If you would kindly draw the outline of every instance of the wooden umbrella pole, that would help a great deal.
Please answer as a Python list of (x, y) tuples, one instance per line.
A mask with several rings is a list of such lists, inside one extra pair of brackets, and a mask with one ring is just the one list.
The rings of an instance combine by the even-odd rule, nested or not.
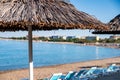
[(28, 26), (28, 38), (29, 42), (28, 40), (29, 52), (29, 80), (33, 80), (33, 56), (32, 43), (32, 26)]

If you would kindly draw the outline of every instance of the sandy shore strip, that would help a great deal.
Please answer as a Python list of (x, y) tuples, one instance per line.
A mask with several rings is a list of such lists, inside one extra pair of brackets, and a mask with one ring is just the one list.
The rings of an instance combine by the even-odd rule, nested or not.
[[(119, 66), (120, 64), (120, 57), (114, 57), (116, 58), (111, 58), (99, 60), (95, 60), (82, 62), (67, 64), (58, 65), (52, 66), (42, 67), (38, 68), (34, 68), (34, 80), (45, 78), (48, 77), (46, 78), (50, 77), (53, 73), (61, 73), (61, 72), (65, 74), (69, 71), (78, 71), (82, 68), (95, 66), (106, 67), (111, 64), (114, 63), (118, 64)], [(22, 69), (20, 70), (16, 70), (8, 71), (0, 72), (0, 80), (21, 80), (23, 78), (27, 78), (29, 77), (29, 73), (28, 69)]]

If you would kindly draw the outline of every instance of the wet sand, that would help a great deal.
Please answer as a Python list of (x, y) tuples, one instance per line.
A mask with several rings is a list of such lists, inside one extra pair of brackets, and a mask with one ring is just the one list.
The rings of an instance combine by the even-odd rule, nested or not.
[[(106, 67), (111, 64), (114, 63), (118, 64), (119, 66), (120, 64), (120, 57), (115, 57), (117, 58), (111, 58), (99, 60), (94, 60), (90, 61), (80, 62), (68, 64), (57, 65), (53, 66), (43, 67), (38, 68), (34, 68), (34, 80), (40, 79), (44, 78), (49, 77), (54, 73), (61, 73), (61, 72), (65, 74), (66, 72), (67, 74), (67, 72), (72, 70), (73, 71), (78, 71), (82, 68), (88, 67), (88, 68), (93, 66)], [(0, 80), (19, 80), (23, 78), (27, 78), (29, 77), (29, 73), (28, 69), (22, 69), (20, 70), (16, 70), (8, 71), (0, 72)]]

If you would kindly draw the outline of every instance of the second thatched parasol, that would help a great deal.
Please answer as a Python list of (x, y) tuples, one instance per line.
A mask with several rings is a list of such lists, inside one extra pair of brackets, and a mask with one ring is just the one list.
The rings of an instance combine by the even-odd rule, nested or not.
[(111, 30), (98, 30), (91, 33), (96, 34), (120, 34), (120, 14), (118, 15), (111, 20), (110, 21), (108, 24), (108, 25), (110, 29)]
[(33, 62), (32, 45), (32, 30), (45, 30), (62, 29), (91, 29), (100, 30), (109, 29), (106, 25), (102, 23), (98, 20), (94, 18), (86, 13), (77, 11), (73, 5), (63, 0), (1, 0), (0, 3), (0, 31), (11, 31), (28, 30), (29, 32), (29, 54), (30, 76), (30, 80), (33, 80)]

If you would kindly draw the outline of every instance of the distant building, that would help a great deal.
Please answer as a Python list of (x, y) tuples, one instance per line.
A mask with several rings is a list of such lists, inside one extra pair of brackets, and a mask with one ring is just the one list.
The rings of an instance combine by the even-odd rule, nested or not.
[(87, 37), (83, 36), (79, 39), (87, 39), (85, 38)]
[(67, 36), (67, 39), (75, 39), (77, 37), (75, 36)]
[(65, 36), (61, 36), (62, 39), (66, 40), (68, 38)]
[(68, 38), (65, 36), (52, 36), (49, 38), (56, 39), (62, 39), (66, 40)]
[(79, 36), (75, 36), (75, 38), (81, 39), (81, 37)]
[(88, 36), (87, 35), (86, 40), (97, 40), (98, 42), (99, 38), (98, 36)]
[(120, 36), (110, 36), (109, 40), (110, 39), (112, 39), (116, 40), (120, 38)]
[(50, 37), (44, 37), (49, 40), (50, 40)]
[(58, 39), (62, 37), (60, 36), (51, 36), (50, 38), (54, 39)]

